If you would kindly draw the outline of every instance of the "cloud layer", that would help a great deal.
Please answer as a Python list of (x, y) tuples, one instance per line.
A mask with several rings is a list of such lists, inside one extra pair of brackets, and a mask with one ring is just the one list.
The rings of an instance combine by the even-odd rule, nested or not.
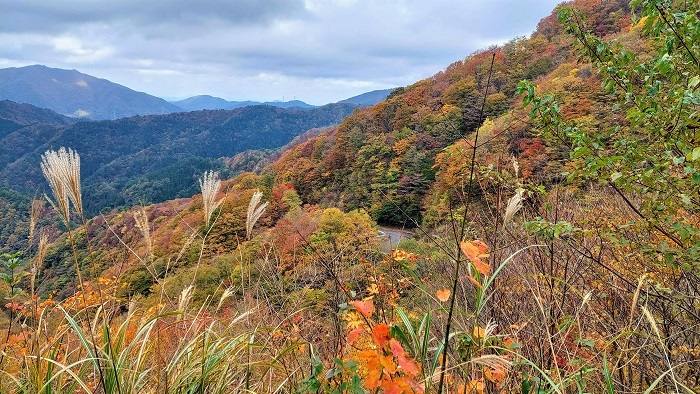
[(297, 98), (315, 104), (335, 101), (370, 90), (406, 85), (431, 75), (480, 48), (531, 33), (539, 20), (549, 14), (558, 1), (550, 0), (238, 0), (103, 1), (81, 0), (0, 0), (0, 67), (44, 64), (51, 67), (72, 68), (162, 97), (181, 98), (198, 94), (209, 94), (232, 100), (272, 100)]

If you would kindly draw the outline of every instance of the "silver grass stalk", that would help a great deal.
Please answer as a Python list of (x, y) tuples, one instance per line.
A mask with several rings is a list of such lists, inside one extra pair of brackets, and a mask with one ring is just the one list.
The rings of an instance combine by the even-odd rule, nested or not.
[(514, 363), (510, 360), (504, 356), (499, 355), (495, 355), (485, 354), (472, 359), (469, 362), (476, 364), (485, 366), (494, 369), (504, 371), (508, 371)]
[(43, 157), (41, 165), (42, 171), (50, 187), (55, 200), (55, 203), (48, 195), (44, 195), (46, 199), (59, 214), (68, 227), (70, 214), (69, 201), (64, 184), (61, 180), (60, 176), (54, 167), (52, 160), (46, 159), (46, 161)]
[(519, 163), (515, 157), (511, 157), (512, 164), (516, 179), (519, 175)]
[(519, 189), (514, 196), (509, 199), (504, 216), (503, 223), (504, 226), (511, 221), (515, 214), (522, 208), (523, 194), (524, 191), (521, 189)]
[(133, 215), (134, 217), (136, 227), (140, 230), (144, 238), (146, 244), (148, 256), (150, 259), (153, 255), (152, 240), (150, 234), (150, 227), (147, 215), (143, 207), (139, 210), (135, 211)]
[(193, 294), (194, 287), (193, 285), (189, 285), (181, 291), (180, 296), (179, 294), (178, 300), (177, 311), (182, 313), (183, 317), (186, 312), (186, 310), (192, 298)]
[(39, 239), (38, 249), (37, 256), (37, 269), (40, 270), (43, 264), (49, 244), (48, 235), (42, 232)]
[[(69, 202), (72, 202), (74, 207), (79, 215), (83, 217), (83, 210), (80, 186), (80, 159), (78, 153), (69, 148), (67, 151), (63, 146), (57, 151), (49, 150), (42, 156), (41, 169), (48, 182), (56, 200), (55, 204), (59, 209), (67, 222), (69, 218)], [(53, 205), (55, 203), (49, 200)]]
[(29, 236), (30, 247), (32, 246), (34, 241), (34, 237), (36, 225), (39, 217), (44, 206), (44, 200), (33, 200), (30, 211)]
[(215, 201), (216, 195), (218, 194), (221, 184), (218, 172), (210, 171), (205, 171), (202, 178), (199, 180), (200, 188), (202, 193), (205, 222), (207, 226), (209, 226), (213, 212), (220, 206), (223, 201), (223, 197), (220, 201)]
[(61, 147), (58, 151), (47, 150), (42, 159), (41, 167), (46, 177), (47, 171), (58, 181), (62, 183), (66, 196), (72, 203), (79, 215), (83, 216), (83, 203), (80, 191), (80, 156), (73, 149)]
[(224, 291), (221, 296), (218, 304), (216, 310), (217, 311), (219, 310), (225, 301), (227, 299), (233, 295), (234, 294), (233, 289), (232, 287), (227, 287)]
[(252, 233), (253, 228), (255, 224), (262, 215), (270, 202), (266, 202), (260, 205), (260, 201), (263, 195), (263, 193), (259, 191), (256, 191), (251, 198), (248, 208), (247, 212), (246, 229), (246, 238), (250, 240)]
[(31, 275), (30, 280), (30, 288), (33, 289), (35, 288), (35, 281), (38, 274), (41, 269), (42, 269), (44, 260), (48, 246), (48, 236), (44, 233), (42, 233), (39, 238), (38, 250), (37, 255), (31, 267), (30, 272)]

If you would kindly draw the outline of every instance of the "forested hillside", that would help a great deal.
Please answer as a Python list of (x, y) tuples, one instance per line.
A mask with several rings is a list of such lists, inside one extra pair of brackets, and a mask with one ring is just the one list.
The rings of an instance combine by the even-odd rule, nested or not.
[(250, 149), (273, 149), (281, 147), (298, 135), (310, 129), (337, 123), (356, 108), (351, 105), (335, 104), (304, 111), (263, 106), (247, 107), (229, 111), (201, 111), (128, 118), (110, 121), (82, 122), (64, 126), (41, 124), (26, 125), (4, 135), (0, 141), (0, 181), (6, 187), (29, 195), (45, 190), (43, 176), (36, 164), (47, 149), (69, 146), (82, 154), (82, 180), (85, 191), (86, 210), (95, 215), (100, 209), (162, 201), (190, 195), (196, 190), (196, 175), (207, 169), (226, 170), (222, 159)]
[[(221, 173), (202, 170), (190, 180), (197, 194), (152, 205), (140, 204), (93, 218), (81, 202), (103, 192), (89, 184), (95, 173), (76, 180), (76, 162), (88, 174), (95, 161), (75, 137), (46, 146), (12, 164), (32, 169), (36, 183), (49, 182), (51, 203), (24, 201), (33, 207), (24, 255), (4, 255), (4, 348), (0, 389), (77, 392), (510, 393), (692, 393), (700, 391), (700, 133), (700, 7), (695, 2), (574, 0), (560, 5), (531, 35), (476, 52), (430, 78), (393, 91), (384, 102), (349, 114), (339, 125), (302, 134), (273, 162), (261, 168), (252, 162), (265, 154), (253, 150), (229, 160), (228, 165), (256, 169), (221, 182)], [(184, 137), (177, 149), (223, 149), (224, 132), (215, 127)], [(381, 234), (378, 224), (414, 229), (410, 238), (397, 244)], [(50, 245), (40, 228), (50, 214), (65, 231)], [(125, 124), (163, 122), (169, 117), (128, 118)], [(147, 152), (152, 148), (124, 128), (118, 130)], [(304, 123), (293, 114), (272, 107), (290, 123)], [(105, 122), (99, 125), (109, 130), (123, 123)], [(129, 166), (104, 166), (114, 174)], [(134, 154), (128, 163), (149, 164)], [(215, 119), (220, 110), (200, 113)], [(58, 129), (79, 131), (79, 124)]]
[[(572, 47), (573, 39), (563, 33), (554, 16), (543, 19), (531, 38), (517, 38), (499, 47), (490, 48), (451, 65), (433, 77), (396, 90), (384, 102), (348, 117), (340, 127), (287, 153), (275, 166), (278, 180), (293, 184), (306, 202), (332, 201), (348, 209), (364, 208), (380, 223), (414, 227), (427, 215), (430, 221), (439, 221), (450, 207), (445, 195), (463, 182), (468, 163), (460, 152), (468, 150), (466, 137), (484, 123), (488, 145), (478, 153), (490, 157), (497, 166), (510, 161), (511, 156), (518, 159), (525, 180), (552, 182), (562, 174), (558, 164), (563, 159), (546, 147), (531, 125), (525, 112), (506, 113), (520, 104), (516, 89), (521, 80), (541, 80), (542, 86), (566, 95), (565, 109), (569, 118), (590, 116), (601, 120), (610, 114), (595, 101), (603, 94), (597, 89), (601, 81), (589, 65), (579, 65)], [(629, 26), (630, 21), (625, 2), (591, 2), (576, 3), (584, 9), (591, 27), (602, 34), (617, 33)], [(463, 161), (458, 169), (456, 161)]]

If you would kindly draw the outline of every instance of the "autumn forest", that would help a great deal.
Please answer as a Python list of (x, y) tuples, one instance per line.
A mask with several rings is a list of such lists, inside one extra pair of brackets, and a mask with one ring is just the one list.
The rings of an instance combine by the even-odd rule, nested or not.
[[(377, 105), (355, 109), (339, 106), (318, 111), (338, 124), (301, 134), (280, 150), (247, 150), (225, 160), (188, 158), (184, 165), (143, 170), (130, 159), (83, 182), (94, 160), (75, 145), (47, 149), (32, 166), (30, 186), (42, 184), (47, 194), (32, 197), (20, 190), (0, 189), (1, 234), (8, 240), (0, 256), (0, 393), (695, 393), (700, 391), (700, 36), (700, 3), (678, 0), (572, 0), (558, 6), (531, 35), (479, 50), (431, 77), (397, 89)], [(166, 184), (152, 174), (198, 170), (192, 185)], [(302, 129), (319, 126), (305, 113), (269, 109)], [(138, 196), (173, 192), (177, 199), (143, 204), (116, 189), (121, 185)], [(136, 117), (122, 123), (101, 123), (106, 130), (152, 120)], [(263, 122), (244, 111), (239, 122)], [(274, 136), (284, 124), (275, 122), (268, 131)], [(160, 148), (170, 150), (164, 133)], [(195, 148), (180, 139), (181, 150)], [(204, 112), (209, 120), (224, 115)], [(107, 209), (96, 202), (113, 201)], [(130, 180), (119, 183), (119, 172)]]

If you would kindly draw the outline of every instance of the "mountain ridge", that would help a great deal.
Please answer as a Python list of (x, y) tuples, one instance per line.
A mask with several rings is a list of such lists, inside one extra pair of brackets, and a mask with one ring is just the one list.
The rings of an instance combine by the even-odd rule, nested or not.
[(80, 118), (88, 118), (96, 120), (112, 119), (136, 115), (163, 114), (181, 111), (180, 108), (162, 99), (143, 92), (139, 92), (119, 84), (73, 70), (53, 68), (42, 65), (29, 66), (0, 69), (0, 98), (50, 109), (62, 115)]
[(39, 167), (40, 157), (46, 150), (69, 146), (81, 155), (81, 166), (86, 198), (86, 208), (95, 213), (105, 207), (114, 207), (129, 204), (163, 201), (172, 198), (190, 195), (194, 190), (193, 177), (210, 168), (224, 171), (226, 167), (222, 159), (250, 149), (262, 150), (279, 148), (307, 130), (338, 123), (357, 107), (349, 104), (330, 104), (325, 106), (306, 110), (280, 108), (269, 106), (252, 106), (231, 110), (205, 110), (159, 115), (137, 116), (113, 120), (85, 121), (67, 125), (45, 124), (30, 124), (13, 130), (0, 138), (0, 184), (29, 195), (46, 187)]

